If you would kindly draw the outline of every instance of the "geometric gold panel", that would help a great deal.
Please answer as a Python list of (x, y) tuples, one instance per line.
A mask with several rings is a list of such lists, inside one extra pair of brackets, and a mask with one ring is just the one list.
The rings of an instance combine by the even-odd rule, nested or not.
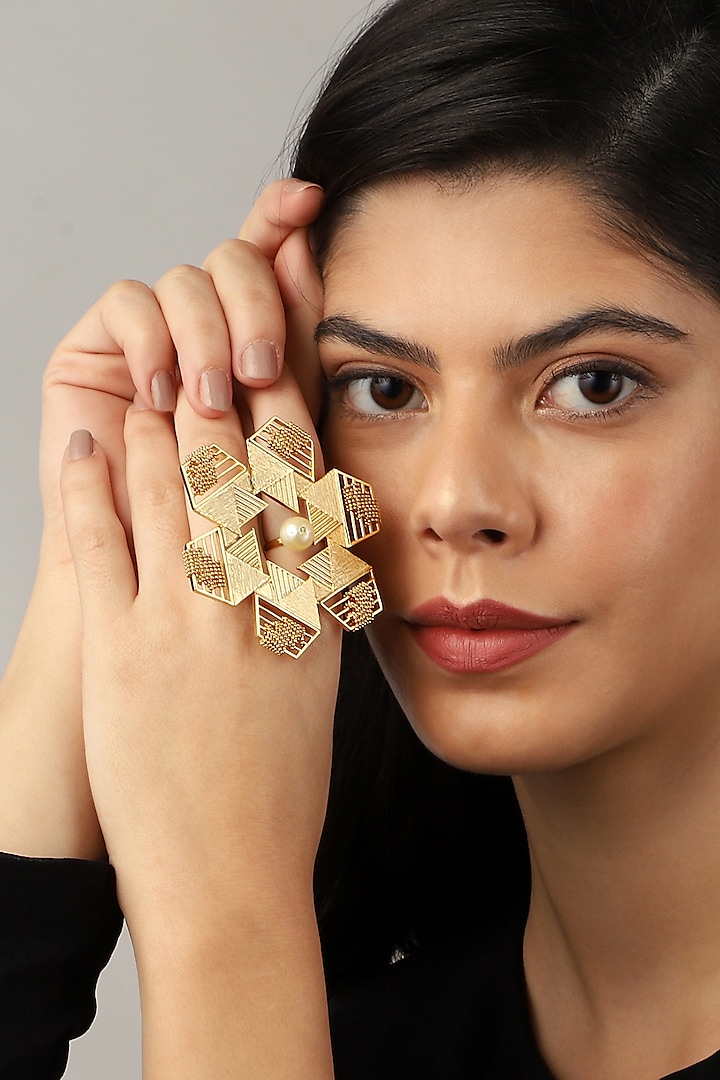
[(382, 610), (382, 603), (371, 567), (367, 567), (367, 573), (359, 580), (343, 588), (322, 601), (322, 606), (340, 622), (346, 630), (353, 631), (359, 630), (371, 622)]
[(270, 580), (256, 590), (257, 595), (270, 601), (285, 614), (298, 620), (308, 627), (318, 632), (321, 624), (312, 581), (305, 578), (300, 578), (274, 563), (268, 562), (268, 572)]
[[(331, 537), (338, 543), (342, 545), (345, 539), (345, 535), (341, 519), (326, 512), (311, 501), (306, 501), (307, 517), (311, 524), (313, 531), (314, 539), (316, 543)], [(308, 500), (312, 499), (312, 494), (309, 489), (307, 495)]]
[[(318, 520), (320, 534), (334, 542), (350, 547), (376, 533), (381, 529), (380, 512), (370, 485), (346, 473), (334, 469), (305, 490), (303, 497), (307, 504), (310, 520), (315, 524), (314, 518)], [(333, 520), (337, 525), (331, 527)]]
[(314, 583), (316, 597), (320, 601), (361, 579), (368, 572), (368, 564), (341, 546), (328, 541), (328, 545), (310, 559), (300, 565), (299, 569), (307, 573)]
[(233, 481), (246, 490), (252, 491), (249, 472), (244, 464), (215, 444), (200, 446), (186, 458), (181, 465), (181, 471), (192, 508), (200, 514), (199, 506), (212, 490)]
[(245, 525), (264, 511), (267, 507), (266, 503), (231, 480), (230, 482), (214, 490), (199, 503), (196, 511), (203, 516), (235, 533), (239, 534)]
[(278, 605), (255, 593), (255, 604), (256, 632), (261, 644), (266, 648), (279, 655), (285, 654), (297, 659), (318, 636), (319, 630), (309, 627), (299, 620), (289, 615)]
[(371, 487), (369, 484), (345, 473), (339, 473), (341, 490), (345, 513), (345, 524), (350, 546), (380, 531), (381, 523), (380, 512)]
[(312, 438), (295, 424), (274, 416), (261, 427), (247, 440), (249, 454), (254, 447), (260, 449), (311, 482), (315, 479), (314, 456), (314, 443)]
[(186, 576), (190, 579), (193, 590), (228, 604), (234, 604), (232, 589), (227, 573), (223, 532), (219, 527), (190, 541), (185, 547), (183, 558)]
[[(226, 542), (227, 533), (219, 527), (194, 539), (187, 544), (183, 553), (183, 558), (186, 574), (190, 579), (194, 590), (235, 607), (270, 579), (261, 564), (255, 565), (238, 556), (236, 544), (229, 549)], [(257, 548), (257, 539), (254, 533), (255, 543)]]

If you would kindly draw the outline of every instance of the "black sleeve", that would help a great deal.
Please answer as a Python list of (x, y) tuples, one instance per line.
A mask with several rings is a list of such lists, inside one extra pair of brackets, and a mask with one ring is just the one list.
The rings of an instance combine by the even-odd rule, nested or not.
[(110, 958), (122, 927), (122, 915), (116, 898), (114, 869), (107, 862), (72, 859), (39, 859), (0, 853), (0, 1077), (4, 1080), (59, 1080), (66, 1068), (70, 1041), (87, 1031), (96, 1013), (95, 989), (100, 972)]

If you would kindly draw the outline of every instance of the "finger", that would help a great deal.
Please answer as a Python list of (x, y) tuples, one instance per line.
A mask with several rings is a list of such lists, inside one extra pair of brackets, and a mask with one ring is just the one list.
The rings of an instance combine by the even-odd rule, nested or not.
[(182, 551), (190, 536), (183, 484), (178, 465), (178, 450), (171, 418), (135, 404), (127, 410), (124, 431), (126, 450), (126, 478), (132, 525), (139, 594), (158, 590), (168, 597), (186, 586), (182, 560)]
[[(175, 416), (175, 424), (178, 452), (181, 462), (186, 463), (189, 456), (196, 453), (199, 448), (215, 445), (243, 464), (247, 465), (245, 438), (235, 409), (217, 420), (209, 420), (197, 414), (192, 408), (185, 394), (181, 390)], [(199, 620), (225, 618), (231, 609), (222, 604), (203, 602), (193, 596), (188, 582), (185, 586), (193, 617)], [(222, 510), (232, 518), (237, 511), (251, 515), (258, 510), (262, 518), (264, 504), (242, 485), (245, 490), (239, 493), (241, 502), (225, 503)], [(254, 632), (254, 612), (252, 603), (240, 603), (233, 625), (239, 626), (247, 644), (251, 642)], [(188, 509), (190, 535), (193, 539), (217, 529), (218, 519), (210, 512), (209, 519)], [(260, 537), (259, 518), (250, 516), (231, 523), (222, 515), (226, 526), (233, 532), (247, 534), (251, 528), (256, 528)], [(235, 479), (236, 473), (231, 464), (214, 458), (211, 465), (220, 468), (223, 481)], [(202, 546), (215, 561), (220, 558), (216, 540)], [(190, 479), (190, 487), (194, 489), (193, 501), (201, 510), (203, 493), (201, 486), (195, 487)], [(226, 608), (225, 616), (217, 610)], [(217, 489), (210, 496), (218, 494)], [(229, 472), (225, 471), (229, 464)]]
[(208, 417), (216, 417), (228, 411), (232, 403), (230, 336), (224, 310), (210, 275), (203, 269), (187, 265), (175, 267), (162, 276), (154, 287), (155, 295), (175, 348), (178, 366), (187, 397), (194, 409)]
[[(57, 383), (64, 382), (104, 392), (131, 402), (138, 391), (146, 406), (170, 410), (175, 406), (175, 349), (166, 323), (156, 297), (149, 287), (138, 281), (121, 281), (114, 284), (88, 311), (58, 346), (48, 370), (48, 381)], [(90, 357), (93, 362), (80, 364), (79, 357)]]
[(122, 525), (115, 510), (106, 456), (87, 430), (73, 432), (64, 457), (61, 473), (61, 490), (69, 545), (74, 563), (83, 614), (91, 625), (96, 616), (111, 617), (127, 609), (132, 603), (137, 593), (135, 572)]
[(273, 181), (260, 195), (239, 232), (239, 238), (254, 244), (271, 263), (284, 240), (295, 228), (308, 225), (317, 217), (324, 199), (324, 194), (320, 186), (295, 179)]
[(286, 314), (287, 341), (286, 346), (286, 357), (316, 425), (319, 419), (322, 401), (322, 374), (314, 334), (323, 312), (323, 285), (308, 244), (307, 229), (298, 229), (289, 235), (279, 251), (275, 261), (275, 273)]
[[(256, 431), (274, 416), (291, 422), (309, 435), (313, 440), (315, 480), (324, 474), (322, 452), (309, 409), (290, 368), (286, 366), (277, 382), (270, 388), (245, 391), (245, 396), (252, 430)], [(266, 541), (276, 540), (282, 525), (288, 517), (296, 515), (293, 508), (273, 502), (262, 516), (262, 528)], [(273, 560), (290, 569), (300, 561), (291, 551), (278, 548), (271, 551)], [(303, 557), (310, 557), (311, 551)]]
[(204, 264), (204, 269), (210, 276), (224, 311), (229, 334), (232, 368), (238, 381), (247, 386), (269, 386), (277, 378), (282, 367), (286, 336), (284, 307), (273, 269), (257, 247), (244, 241), (234, 240), (222, 244), (209, 255)]
[[(234, 408), (218, 419), (210, 420), (198, 414), (193, 410), (185, 393), (182, 389), (179, 394), (175, 417), (175, 435), (177, 443), (176, 462), (177, 469), (177, 456), (181, 462), (200, 447), (216, 444), (243, 464), (247, 466), (247, 456), (244, 433), (237, 413)], [(211, 529), (214, 525), (206, 518), (188, 509), (189, 530), (193, 538)]]

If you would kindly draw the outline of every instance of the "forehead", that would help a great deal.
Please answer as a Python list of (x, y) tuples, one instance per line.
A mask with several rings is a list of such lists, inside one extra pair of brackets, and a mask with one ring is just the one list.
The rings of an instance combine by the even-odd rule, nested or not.
[(355, 210), (339, 228), (325, 270), (325, 315), (350, 314), (392, 331), (409, 334), (433, 347), (449, 347), (454, 337), (512, 337), (588, 308), (636, 305), (680, 324), (691, 318), (690, 306), (718, 307), (692, 292), (687, 284), (613, 234), (576, 184), (556, 176), (528, 176), (504, 174), (462, 186), (442, 185), (426, 178), (407, 178), (385, 182), (366, 192)]

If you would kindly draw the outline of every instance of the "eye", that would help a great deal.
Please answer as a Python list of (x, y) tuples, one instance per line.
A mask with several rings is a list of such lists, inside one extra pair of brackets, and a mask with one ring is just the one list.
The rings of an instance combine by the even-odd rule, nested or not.
[(346, 400), (355, 411), (375, 414), (423, 409), (426, 403), (425, 398), (421, 391), (403, 379), (391, 374), (383, 374), (370, 377), (349, 378), (343, 381)]
[(607, 368), (599, 367), (588, 367), (558, 374), (551, 382), (542, 395), (541, 405), (577, 412), (609, 411), (634, 393), (641, 384), (640, 379), (618, 367)]

